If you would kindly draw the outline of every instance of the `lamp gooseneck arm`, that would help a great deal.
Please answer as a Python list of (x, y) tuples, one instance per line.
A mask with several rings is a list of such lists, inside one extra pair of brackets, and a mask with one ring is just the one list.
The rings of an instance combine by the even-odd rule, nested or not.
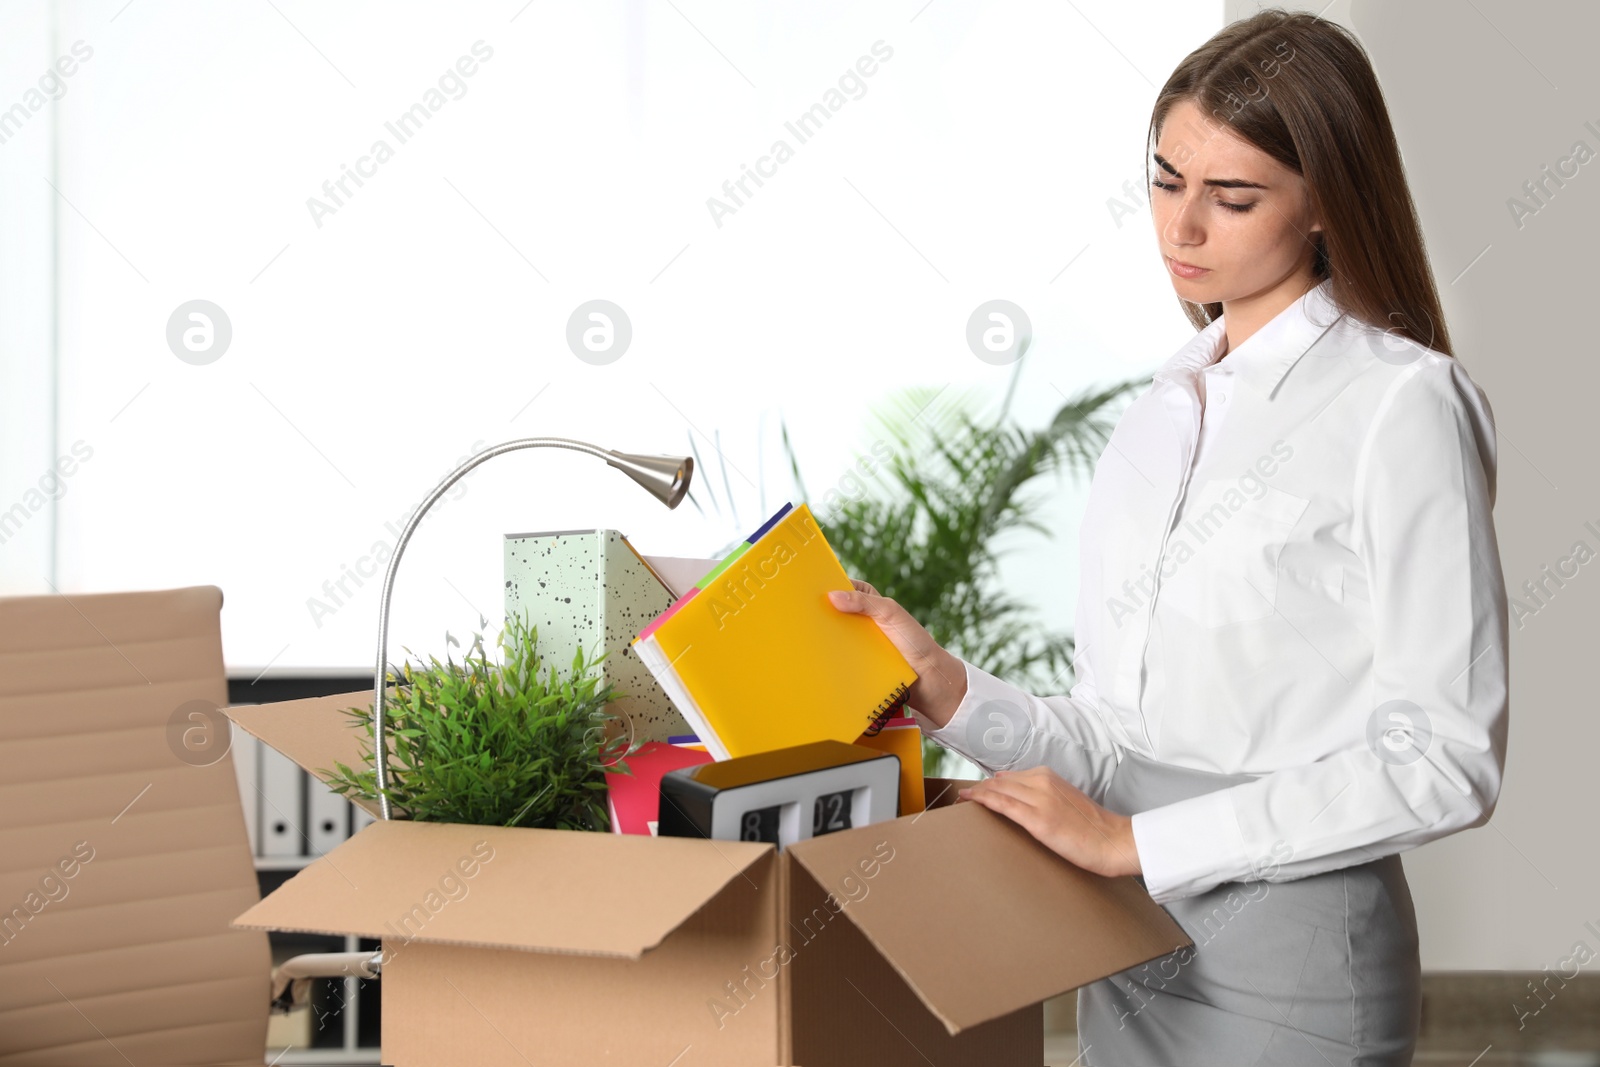
[(388, 627), (392, 590), (400, 561), (413, 532), (438, 499), (463, 477), (479, 465), (504, 453), (537, 447), (557, 447), (583, 452), (611, 462), (617, 454), (577, 440), (552, 437), (535, 437), (508, 441), (475, 454), (447, 475), (428, 495), (411, 515), (400, 534), (385, 574), (379, 606), (378, 646), (375, 673), (373, 712), (374, 759), (381, 817), (386, 820), (392, 819), (392, 806), (388, 794), (388, 754), (386, 734), (387, 654)]

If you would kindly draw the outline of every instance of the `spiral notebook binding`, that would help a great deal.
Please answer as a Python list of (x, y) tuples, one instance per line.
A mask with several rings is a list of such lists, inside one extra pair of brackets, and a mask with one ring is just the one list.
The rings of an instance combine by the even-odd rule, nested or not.
[(864, 732), (865, 736), (876, 736), (888, 721), (900, 715), (906, 702), (909, 685), (901, 682), (896, 688), (878, 707), (871, 718), (870, 724)]

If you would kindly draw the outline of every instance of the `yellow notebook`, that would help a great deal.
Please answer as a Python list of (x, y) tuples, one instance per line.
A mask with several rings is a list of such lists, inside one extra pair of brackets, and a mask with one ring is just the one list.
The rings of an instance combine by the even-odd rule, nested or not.
[(780, 510), (756, 538), (737, 549), (697, 587), (646, 628), (631, 645), (717, 760), (825, 739), (853, 742), (899, 712), (917, 674), (871, 618), (837, 610), (827, 598), (828, 590), (851, 590), (850, 581), (806, 504)]

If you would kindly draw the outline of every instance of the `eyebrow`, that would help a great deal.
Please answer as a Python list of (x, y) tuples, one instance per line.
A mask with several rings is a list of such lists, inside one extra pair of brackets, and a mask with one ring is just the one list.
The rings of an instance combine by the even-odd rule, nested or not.
[[(1209, 186), (1221, 188), (1242, 188), (1267, 189), (1268, 187), (1262, 184), (1241, 179), (1205, 179), (1202, 184)], [(1181, 178), (1184, 176), (1174, 168), (1171, 163), (1158, 153), (1154, 153), (1154, 159), (1161, 168), (1175, 177)]]

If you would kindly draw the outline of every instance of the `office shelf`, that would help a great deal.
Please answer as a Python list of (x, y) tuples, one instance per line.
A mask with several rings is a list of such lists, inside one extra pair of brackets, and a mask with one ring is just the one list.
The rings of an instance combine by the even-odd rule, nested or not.
[[(262, 896), (266, 895), (371, 819), (310, 776), (236, 728), (233, 735), (233, 754)], [(304, 1064), (380, 1064), (381, 981), (348, 977), (314, 981), (311, 1006), (291, 1016), (304, 1031), (302, 1044), (266, 1046), (264, 1062), (280, 1067)], [(371, 676), (348, 672), (282, 673), (270, 676), (256, 672), (243, 672), (230, 679), (230, 705), (253, 704), (356, 691), (370, 685)], [(376, 951), (379, 943), (368, 939), (270, 932), (274, 963), (298, 953)]]

